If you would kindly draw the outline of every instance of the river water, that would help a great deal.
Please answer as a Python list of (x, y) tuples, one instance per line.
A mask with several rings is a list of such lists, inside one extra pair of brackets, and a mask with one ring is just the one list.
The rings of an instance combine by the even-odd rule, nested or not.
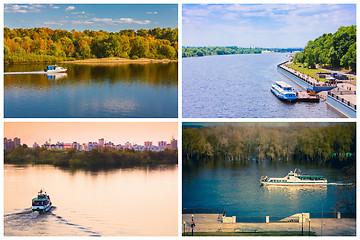
[[(4, 232), (5, 236), (124, 236), (177, 235), (178, 221), (178, 181), (177, 166), (161, 166), (153, 169), (145, 168), (121, 169), (104, 172), (90, 172), (80, 171), (72, 172), (47, 165), (37, 166), (17, 166), (5, 164), (4, 169)], [(50, 212), (40, 214), (31, 212), (31, 199), (35, 197), (40, 188), (44, 188), (51, 197), (53, 206)]]
[[(5, 117), (14, 118), (70, 118), (166, 118), (174, 118), (178, 116), (178, 71), (177, 63), (171, 62), (169, 63), (131, 64), (111, 65), (90, 65), (62, 64), (61, 67), (68, 67), (67, 73), (54, 76), (41, 74), (31, 75), (4, 75), (4, 103)], [(39, 64), (29, 64), (27, 65), (5, 65), (4, 72), (17, 72), (40, 71), (47, 66)]]
[(231, 164), (209, 164), (201, 166), (183, 166), (183, 208), (225, 208), (226, 216), (237, 216), (238, 221), (249, 221), (253, 218), (258, 220), (265, 221), (265, 216), (278, 217), (287, 217), (297, 213), (311, 213), (310, 217), (321, 217), (322, 212), (326, 216), (334, 212), (337, 203), (344, 197), (350, 199), (354, 199), (356, 194), (354, 190), (352, 193), (338, 192), (339, 186), (335, 185), (321, 186), (314, 187), (308, 186), (288, 186), (274, 186), (260, 187), (259, 180), (261, 176), (276, 177), (283, 177), (296, 168), (301, 169), (303, 174), (323, 175), (332, 183), (341, 183), (344, 173), (337, 169), (316, 167), (311, 165), (277, 164), (250, 162), (252, 163), (246, 164), (237, 163)]
[(188, 118), (334, 118), (345, 117), (331, 107), (323, 100), (319, 103), (312, 103), (302, 102), (290, 104), (280, 101), (270, 90), (272, 84), (276, 81), (283, 81), (291, 85), (296, 91), (300, 90), (305, 91), (301, 87), (277, 71), (276, 65), (287, 60), (285, 53), (269, 53), (267, 54), (249, 54), (213, 56), (190, 58), (184, 58), (182, 61), (182, 95), (183, 117)]

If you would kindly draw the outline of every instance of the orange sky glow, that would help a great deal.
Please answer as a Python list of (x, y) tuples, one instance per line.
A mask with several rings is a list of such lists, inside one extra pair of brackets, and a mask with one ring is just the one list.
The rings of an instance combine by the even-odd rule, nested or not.
[(119, 123), (111, 122), (4, 122), (4, 137), (9, 138), (19, 137), (21, 140), (21, 144), (26, 144), (31, 147), (34, 142), (36, 142), (40, 145), (51, 139), (51, 143), (55, 143), (58, 141), (68, 143), (77, 142), (81, 143), (96, 142), (101, 138), (104, 138), (106, 142), (110, 141), (116, 144), (123, 144), (126, 142), (142, 144), (146, 141), (152, 141), (154, 145), (158, 145), (158, 141), (167, 141), (169, 144), (172, 137), (178, 140), (178, 123), (174, 122), (134, 122), (130, 123), (124, 122)]

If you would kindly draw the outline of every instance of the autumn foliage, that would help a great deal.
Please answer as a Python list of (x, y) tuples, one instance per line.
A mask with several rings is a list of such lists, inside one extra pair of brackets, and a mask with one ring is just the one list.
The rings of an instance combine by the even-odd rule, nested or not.
[(91, 30), (77, 31), (73, 30), (70, 32), (66, 30), (45, 28), (15, 29), (4, 28), (4, 64), (31, 62), (50, 62), (66, 60), (97, 58), (116, 57), (132, 59), (144, 58), (155, 59), (177, 59), (178, 55), (178, 29), (164, 28), (156, 28), (147, 30), (143, 29), (136, 30), (122, 30), (116, 33), (103, 31), (89, 31)]

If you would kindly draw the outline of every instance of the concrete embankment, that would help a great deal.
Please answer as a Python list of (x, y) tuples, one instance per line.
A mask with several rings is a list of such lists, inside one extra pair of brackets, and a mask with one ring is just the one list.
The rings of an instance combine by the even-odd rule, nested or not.
[(302, 87), (306, 89), (308, 88), (313, 90), (317, 92), (324, 91), (328, 91), (333, 89), (336, 88), (336, 84), (329, 84), (321, 82), (316, 79), (295, 70), (287, 66), (291, 63), (287, 61), (278, 65), (278, 71), (280, 72), (295, 82)]
[(356, 102), (356, 96), (355, 94), (343, 95), (342, 94), (338, 95), (336, 93), (330, 92), (329, 92), (326, 99), (326, 102), (331, 106), (346, 116), (350, 118), (356, 118), (356, 106), (357, 105), (352, 102)]
[[(259, 235), (264, 232), (304, 232), (304, 236), (308, 234), (310, 224), (310, 231), (316, 233), (316, 235), (331, 236), (356, 236), (356, 220), (351, 218), (312, 218), (309, 225), (309, 220), (307, 219), (303, 222), (281, 222), (259, 223), (222, 223), (221, 218), (218, 214), (194, 214), (194, 220), (195, 226), (193, 230), (195, 232), (217, 233), (218, 236), (220, 232), (225, 233), (233, 232), (244, 233), (259, 233)], [(182, 216), (185, 223), (185, 232), (189, 233), (192, 231), (191, 226), (192, 218), (192, 214), (183, 214)], [(184, 232), (184, 224), (182, 230)]]
[(278, 71), (305, 89), (309, 88), (315, 90), (321, 98), (326, 99), (326, 103), (344, 115), (350, 118), (356, 118), (356, 85), (353, 83), (340, 83), (336, 85), (323, 83), (311, 77), (292, 69), (287, 66), (290, 62), (286, 62), (282, 63), (277, 66)]

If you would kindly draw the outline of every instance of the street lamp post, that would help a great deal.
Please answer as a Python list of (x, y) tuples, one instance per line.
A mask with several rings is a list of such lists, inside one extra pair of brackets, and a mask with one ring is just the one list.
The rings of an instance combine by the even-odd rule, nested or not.
[(194, 219), (194, 215), (192, 215), (192, 221), (191, 225), (192, 231), (192, 237), (193, 235), (193, 231), (195, 226)]
[(303, 232), (303, 221), (304, 223), (303, 218), (303, 212), (302, 215), (302, 220), (301, 218), (302, 224), (302, 235), (304, 235)]
[(310, 235), (310, 225), (311, 219), (309, 217), (309, 237)]
[(184, 233), (184, 237), (186, 233), (185, 231), (186, 229), (185, 230), (186, 224), (185, 220), (183, 223)]

